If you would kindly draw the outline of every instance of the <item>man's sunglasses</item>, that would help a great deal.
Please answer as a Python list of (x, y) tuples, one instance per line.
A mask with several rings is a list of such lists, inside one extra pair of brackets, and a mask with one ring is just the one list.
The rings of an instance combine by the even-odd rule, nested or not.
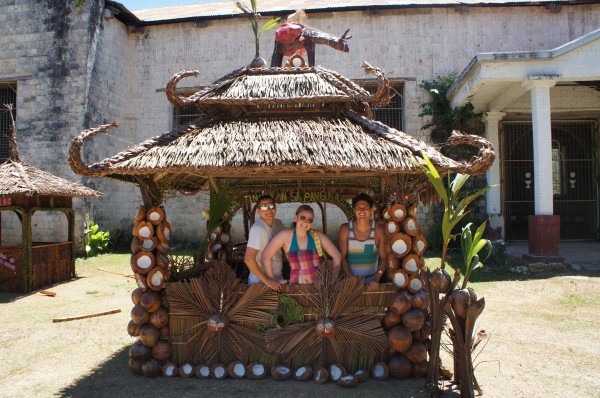
[(267, 211), (265, 210), (270, 209), (272, 210), (276, 208), (276, 205), (272, 203), (268, 204), (263, 204), (260, 206), (258, 207), (263, 211)]

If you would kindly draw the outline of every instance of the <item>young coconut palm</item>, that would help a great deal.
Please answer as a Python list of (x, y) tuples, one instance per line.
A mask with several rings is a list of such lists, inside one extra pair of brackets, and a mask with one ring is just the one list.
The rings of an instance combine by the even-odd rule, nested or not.
[(315, 283), (305, 287), (310, 304), (315, 309), (317, 320), (290, 325), (283, 328), (268, 330), (266, 336), (267, 347), (271, 352), (293, 358), (301, 354), (311, 353), (306, 363), (317, 369), (335, 363), (340, 364), (347, 362), (348, 356), (376, 356), (387, 348), (387, 338), (382, 328), (380, 320), (369, 310), (351, 312), (351, 308), (361, 297), (363, 290), (362, 277), (342, 277), (332, 262), (325, 261), (315, 275)]
[(255, 57), (250, 66), (253, 67), (266, 67), (267, 65), (266, 61), (260, 57), (260, 46), (259, 42), (261, 34), (265, 31), (276, 27), (280, 19), (279, 17), (270, 19), (260, 30), (258, 22), (262, 17), (258, 11), (257, 0), (250, 0), (251, 9), (241, 1), (235, 1), (236, 8), (243, 12), (243, 13), (249, 17), (255, 38)]
[(266, 326), (270, 324), (271, 318), (269, 311), (274, 311), (279, 303), (277, 294), (262, 284), (251, 284), (244, 293), (240, 279), (236, 278), (234, 270), (225, 262), (215, 262), (202, 277), (193, 279), (187, 284), (181, 283), (173, 284), (167, 288), (167, 296), (170, 306), (170, 314), (173, 320), (171, 327), (178, 322), (192, 325), (171, 335), (176, 340), (182, 336), (189, 336), (182, 349), (186, 360), (212, 365), (220, 363), (225, 364), (235, 360), (247, 361), (249, 355), (264, 355), (266, 351), (264, 345), (264, 333), (246, 326), (248, 323)]

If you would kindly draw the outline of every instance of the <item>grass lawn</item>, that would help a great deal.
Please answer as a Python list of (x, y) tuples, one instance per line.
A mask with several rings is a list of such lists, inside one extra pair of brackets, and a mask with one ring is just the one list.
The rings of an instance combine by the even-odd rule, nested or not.
[[(35, 293), (23, 295), (0, 292), (0, 314), (6, 323), (0, 334), (1, 397), (49, 397), (53, 396), (94, 397), (123, 397), (160, 396), (164, 397), (211, 396), (217, 397), (244, 396), (289, 397), (291, 390), (294, 396), (325, 396), (338, 397), (372, 395), (383, 397), (426, 397), (423, 379), (376, 381), (371, 380), (353, 389), (343, 389), (331, 383), (320, 386), (313, 383), (238, 380), (150, 379), (131, 375), (127, 366), (127, 351), (135, 339), (128, 335), (126, 329), (131, 308), (130, 292), (136, 287), (134, 279), (97, 269), (129, 274), (129, 254), (106, 254), (95, 258), (77, 261), (78, 277), (68, 282), (45, 288), (56, 293), (54, 298)], [(478, 329), (485, 329), (489, 336), (488, 343), (476, 360), (476, 375), (487, 397), (599, 397), (600, 348), (597, 317), (600, 312), (600, 275), (565, 272), (554, 272), (531, 276), (500, 271), (484, 272), (477, 270), (470, 286), (486, 300), (486, 307), (479, 320)], [(121, 313), (67, 322), (53, 323), (52, 319), (96, 313), (120, 308)], [(435, 266), (436, 258), (429, 258), (427, 266)], [(452, 391), (447, 390), (444, 396), (456, 396)]]

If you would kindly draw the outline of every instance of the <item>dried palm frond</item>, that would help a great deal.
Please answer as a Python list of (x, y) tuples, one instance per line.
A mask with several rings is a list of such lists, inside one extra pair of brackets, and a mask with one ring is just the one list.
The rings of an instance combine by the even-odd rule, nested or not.
[(307, 294), (306, 298), (316, 311), (317, 321), (309, 321), (267, 331), (266, 338), (267, 346), (270, 351), (290, 359), (300, 356), (304, 356), (305, 363), (316, 368), (334, 363), (347, 363), (355, 356), (369, 356), (374, 357), (386, 349), (388, 343), (380, 322), (368, 309), (350, 312), (351, 307), (360, 299), (364, 288), (360, 277), (347, 277), (342, 279), (337, 270), (331, 262), (324, 262), (315, 275), (315, 285), (305, 287)]
[(250, 355), (265, 355), (264, 334), (248, 326), (249, 324), (260, 325), (268, 325), (271, 317), (269, 311), (274, 311), (278, 303), (278, 295), (263, 285), (253, 284), (244, 292), (241, 283), (230, 266), (222, 262), (215, 262), (202, 277), (185, 282), (173, 284), (167, 288), (167, 296), (170, 306), (171, 316), (183, 323), (188, 318), (192, 323), (172, 334), (176, 340), (182, 337), (187, 338), (182, 349), (185, 359), (198, 363), (202, 362), (212, 365), (216, 363), (228, 363), (234, 360), (246, 361)]

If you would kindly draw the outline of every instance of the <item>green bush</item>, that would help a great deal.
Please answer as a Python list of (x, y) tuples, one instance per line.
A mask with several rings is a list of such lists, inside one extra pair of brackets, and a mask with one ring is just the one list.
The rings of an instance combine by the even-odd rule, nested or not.
[(87, 215), (86, 218), (86, 227), (84, 231), (85, 253), (86, 257), (92, 257), (107, 249), (110, 242), (110, 231), (101, 231), (96, 223)]

